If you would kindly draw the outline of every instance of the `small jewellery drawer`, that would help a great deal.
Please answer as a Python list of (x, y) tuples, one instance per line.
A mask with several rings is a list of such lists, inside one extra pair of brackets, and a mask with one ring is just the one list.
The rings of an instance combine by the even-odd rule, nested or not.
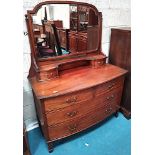
[(95, 96), (101, 95), (108, 91), (110, 91), (114, 90), (114, 89), (119, 87), (122, 86), (123, 86), (124, 78), (125, 77), (120, 77), (115, 79), (100, 85), (95, 88)]
[(46, 113), (47, 123), (49, 126), (53, 124), (55, 124), (66, 121), (71, 119), (76, 118), (80, 116), (85, 115), (89, 112), (96, 108), (101, 108), (105, 107), (107, 103), (112, 102), (116, 103), (114, 104), (119, 104), (121, 97), (122, 87), (120, 87), (116, 89), (103, 95), (98, 97), (91, 100), (89, 100), (75, 104), (71, 106), (65, 107), (67, 108), (60, 109)]
[(80, 102), (92, 99), (93, 95), (93, 91), (91, 89), (88, 89), (84, 90), (72, 93), (65, 95), (54, 97), (44, 100), (45, 112), (51, 111), (62, 108), (72, 105), (73, 105)]
[(48, 127), (49, 135), (50, 139), (54, 140), (66, 137), (71, 135), (88, 128), (89, 127), (94, 125), (103, 120), (107, 117), (109, 116), (116, 111), (116, 107), (115, 109), (114, 105), (107, 105), (107, 106), (103, 108), (97, 109), (91, 112), (84, 116), (80, 117), (77, 118), (70, 121), (66, 121), (65, 123), (61, 123)]

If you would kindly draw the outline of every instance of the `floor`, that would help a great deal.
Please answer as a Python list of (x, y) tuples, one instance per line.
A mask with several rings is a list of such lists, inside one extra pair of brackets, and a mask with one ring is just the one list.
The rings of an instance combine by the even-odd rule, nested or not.
[(48, 154), (57, 155), (130, 155), (131, 153), (131, 120), (127, 120), (120, 112), (117, 118), (113, 116), (93, 127), (79, 134), (77, 134), (73, 136), (62, 141), (57, 141), (59, 142), (54, 143), (55, 147), (53, 152), (52, 153), (48, 153), (47, 146), (39, 128), (36, 128), (28, 132), (28, 135), (31, 153), (33, 155), (50, 155)]

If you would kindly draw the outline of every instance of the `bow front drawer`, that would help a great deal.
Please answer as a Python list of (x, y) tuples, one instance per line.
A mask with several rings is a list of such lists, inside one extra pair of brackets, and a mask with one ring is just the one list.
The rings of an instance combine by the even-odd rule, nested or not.
[(74, 134), (78, 132), (88, 128), (89, 127), (94, 125), (103, 120), (107, 117), (109, 116), (116, 111), (116, 109), (115, 104), (107, 104), (104, 108), (96, 109), (95, 109), (87, 114), (87, 115), (80, 117), (77, 118), (70, 121), (66, 121), (65, 123), (61, 123), (48, 127), (49, 135), (50, 139), (54, 140), (66, 137)]
[(50, 127), (50, 125), (59, 123), (64, 122), (71, 119), (76, 118), (80, 116), (85, 115), (89, 112), (97, 108), (105, 107), (107, 103), (111, 102), (116, 104), (118, 105), (120, 103), (121, 95), (120, 95), (122, 91), (122, 87), (120, 87), (110, 92), (106, 93), (103, 95), (98, 97), (91, 100), (84, 101), (77, 104), (75, 104), (71, 106), (66, 107), (62, 109), (60, 109), (46, 113), (47, 123)]
[(69, 106), (74, 105), (80, 102), (92, 99), (93, 97), (93, 93), (92, 89), (88, 89), (84, 90), (68, 94), (55, 97), (47, 98), (49, 99), (44, 100), (45, 112), (54, 111), (54, 110), (64, 108)]
[(96, 97), (105, 93), (106, 92), (113, 91), (114, 89), (119, 87), (123, 85), (124, 81), (124, 77), (120, 77), (115, 79), (100, 85), (95, 88), (95, 95)]

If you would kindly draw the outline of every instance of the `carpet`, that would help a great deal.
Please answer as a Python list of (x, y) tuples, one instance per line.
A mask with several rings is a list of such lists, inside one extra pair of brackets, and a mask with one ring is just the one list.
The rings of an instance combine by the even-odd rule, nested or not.
[(44, 138), (41, 133), (40, 128), (36, 128), (28, 132), (28, 136), (31, 154), (34, 155), (50, 155), (48, 154), (57, 155), (130, 155), (131, 153), (131, 120), (127, 120), (120, 112), (117, 118), (113, 116), (112, 116), (104, 121), (94, 126), (87, 130), (70, 137), (63, 140), (58, 141), (54, 143), (54, 151), (51, 153), (48, 152), (47, 146)]

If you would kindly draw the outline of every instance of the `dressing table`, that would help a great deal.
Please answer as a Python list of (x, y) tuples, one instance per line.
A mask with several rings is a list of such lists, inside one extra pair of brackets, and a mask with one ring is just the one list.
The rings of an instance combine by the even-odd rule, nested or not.
[[(108, 117), (114, 114), (117, 117), (120, 106), (125, 75), (127, 71), (119, 67), (106, 63), (106, 56), (102, 51), (101, 47), (102, 21), (102, 14), (92, 4), (69, 1), (45, 1), (47, 2), (42, 2), (35, 6), (33, 10), (29, 10), (25, 16), (26, 20), (31, 50), (31, 65), (28, 78), (32, 88), (39, 125), (46, 140), (49, 152), (53, 151), (53, 142), (60, 139), (70, 136), (87, 129), (104, 120)], [(38, 47), (38, 42), (41, 38), (44, 34), (47, 43), (41, 42)], [(44, 55), (44, 53), (51, 50), (55, 53), (54, 54)], [(53, 21), (62, 21), (57, 24)], [(51, 23), (47, 28), (47, 23)], [(59, 32), (61, 28), (63, 31)], [(37, 30), (37, 36), (36, 33), (36, 28)]]

